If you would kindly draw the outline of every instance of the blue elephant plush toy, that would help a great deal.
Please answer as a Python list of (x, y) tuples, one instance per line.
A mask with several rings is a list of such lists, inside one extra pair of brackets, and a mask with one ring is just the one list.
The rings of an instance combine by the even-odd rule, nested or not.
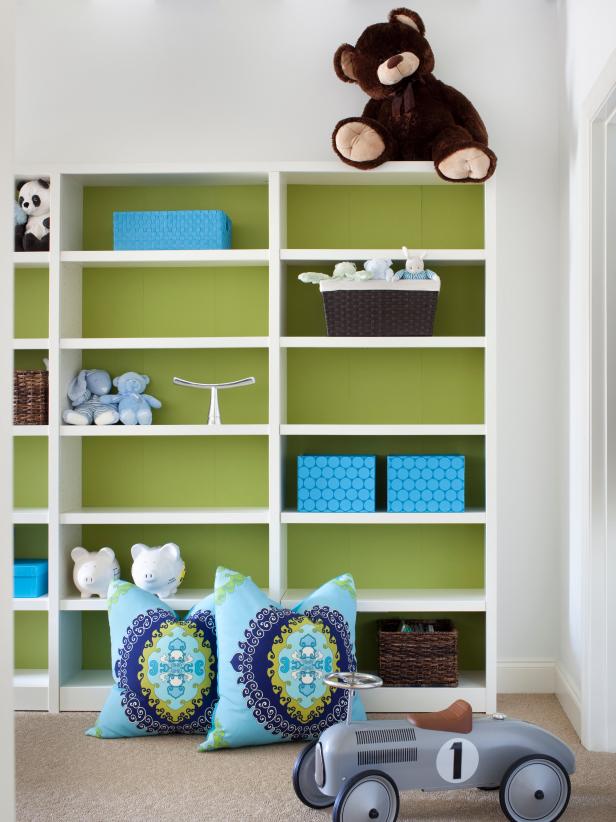
[(82, 369), (73, 379), (69, 385), (67, 394), (72, 406), (63, 412), (63, 422), (70, 425), (89, 425), (93, 423), (97, 425), (108, 425), (115, 424), (120, 419), (120, 415), (116, 409), (101, 402), (100, 397), (107, 394), (111, 390), (112, 382), (108, 372), (98, 369)]
[(108, 394), (100, 398), (100, 402), (108, 406), (118, 405), (120, 422), (126, 425), (150, 425), (152, 421), (152, 408), (160, 409), (162, 405), (158, 399), (147, 394), (143, 393), (150, 381), (150, 377), (134, 372), (127, 372), (113, 380), (113, 384), (118, 390), (118, 394)]

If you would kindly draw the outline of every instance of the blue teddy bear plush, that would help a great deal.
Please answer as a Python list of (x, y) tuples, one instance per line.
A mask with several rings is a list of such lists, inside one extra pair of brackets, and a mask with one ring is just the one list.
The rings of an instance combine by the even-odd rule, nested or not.
[(126, 425), (150, 425), (152, 421), (152, 408), (158, 409), (162, 407), (161, 402), (153, 396), (143, 393), (150, 381), (150, 377), (134, 372), (127, 372), (113, 380), (113, 384), (118, 390), (118, 394), (108, 394), (99, 398), (104, 405), (113, 405), (117, 404), (121, 422)]

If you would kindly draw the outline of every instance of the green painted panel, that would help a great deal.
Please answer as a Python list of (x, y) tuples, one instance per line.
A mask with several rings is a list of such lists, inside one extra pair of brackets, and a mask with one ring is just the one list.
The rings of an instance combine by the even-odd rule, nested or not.
[(47, 525), (16, 525), (13, 530), (14, 532), (14, 557), (23, 559), (40, 558), (46, 559), (48, 555), (48, 529)]
[(15, 352), (14, 357), (14, 364), (16, 369), (23, 370), (42, 370), (45, 366), (43, 360), (48, 357), (48, 350), (20, 350)]
[(87, 670), (111, 670), (111, 648), (107, 612), (83, 612), (81, 616), (82, 622), (82, 669)]
[(40, 437), (19, 437), (14, 440), (14, 505), (19, 508), (40, 507), (47, 507), (47, 472), (48, 458), (47, 439)]
[(118, 269), (87, 269), (84, 273), (83, 296), (83, 337), (264, 336), (268, 336), (268, 274), (266, 268), (227, 268), (208, 268), (144, 269), (140, 268)]
[(120, 563), (122, 579), (132, 580), (130, 547), (139, 541), (151, 546), (174, 542), (179, 545), (186, 565), (186, 575), (181, 588), (213, 588), (216, 569), (220, 564), (250, 575), (257, 584), (263, 587), (268, 587), (268, 529), (266, 525), (220, 526), (166, 525), (147, 526), (135, 525), (131, 526), (84, 526), (82, 533), (82, 545), (89, 550), (97, 550), (106, 545), (112, 547)]
[(249, 186), (163, 186), (141, 187), (88, 187), (84, 189), (83, 204), (84, 213), (83, 224), (83, 238), (84, 250), (101, 250), (113, 248), (113, 211), (219, 209), (225, 211), (232, 220), (232, 248), (266, 248), (268, 244), (268, 194), (266, 185)]
[(483, 248), (483, 186), (288, 186), (287, 195), (287, 240), (289, 248), (397, 248), (403, 245), (416, 248)]
[(377, 349), (346, 349), (324, 350), (297, 349), (288, 351), (288, 372), (287, 415), (289, 423), (335, 424), (387, 423), (410, 424), (478, 424), (483, 422), (483, 351), (474, 349), (392, 349), (385, 352)]
[(16, 669), (46, 669), (48, 665), (48, 646), (47, 613), (41, 612), (15, 612), (14, 617), (14, 664)]
[(83, 442), (83, 506), (120, 507), (185, 507), (268, 506), (268, 442), (266, 437), (153, 437), (114, 439), (85, 438)]
[(377, 510), (386, 510), (387, 486), (387, 456), (397, 454), (461, 454), (465, 456), (465, 482), (466, 504), (467, 508), (483, 508), (485, 504), (485, 450), (483, 437), (455, 437), (449, 436), (427, 437), (373, 436), (358, 437), (354, 436), (341, 437), (335, 436), (295, 436), (286, 438), (286, 452), (284, 458), (284, 473), (285, 509), (297, 510), (297, 456), (308, 454), (368, 454), (377, 456), (377, 475), (376, 480)]
[(477, 588), (483, 585), (484, 527), (475, 525), (431, 525), (421, 526), (389, 525), (333, 525), (308, 524), (288, 526), (288, 574), (290, 587), (315, 588), (328, 579), (347, 572), (352, 573), (358, 588)]
[[(458, 643), (459, 649), (459, 670), (485, 670), (485, 615), (480, 613), (465, 613), (443, 614), (415, 613), (413, 614), (397, 614), (396, 617), (425, 618), (451, 618), (458, 629), (459, 633)], [(369, 614), (358, 614), (356, 633), (356, 640), (358, 656), (358, 666), (360, 670), (371, 671), (376, 671), (378, 667), (378, 620), (392, 618), (391, 614)], [(408, 709), (412, 710), (413, 706), (409, 704)]]
[(49, 294), (48, 285), (49, 281), (47, 269), (15, 269), (15, 323), (14, 336), (18, 338), (48, 337), (48, 300)]
[[(434, 336), (482, 336), (484, 332), (484, 271), (482, 266), (430, 265), (440, 275), (442, 283), (435, 321)], [(284, 333), (290, 336), (327, 336), (322, 296), (317, 286), (303, 284), (296, 279), (299, 273), (309, 270), (332, 274), (333, 264), (305, 263), (300, 266), (287, 266), (286, 285), (286, 324)]]
[(235, 390), (222, 392), (219, 399), (223, 422), (228, 423), (266, 423), (268, 418), (268, 353), (266, 349), (165, 349), (161, 350), (112, 350), (83, 352), (83, 368), (102, 368), (110, 372), (114, 377), (127, 371), (137, 371), (151, 378), (147, 391), (162, 402), (163, 408), (153, 411), (153, 421), (157, 424), (198, 424), (207, 422), (210, 398), (210, 392), (177, 386), (172, 382), (174, 375), (200, 382), (223, 382), (254, 375), (257, 384)]

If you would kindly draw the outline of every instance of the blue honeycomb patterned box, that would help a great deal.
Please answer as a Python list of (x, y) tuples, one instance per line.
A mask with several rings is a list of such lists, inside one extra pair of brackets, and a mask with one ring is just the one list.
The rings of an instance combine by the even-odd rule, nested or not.
[(465, 511), (465, 457), (460, 455), (393, 455), (387, 457), (387, 512), (417, 513), (422, 512), (439, 512), (446, 513)]
[(231, 248), (231, 220), (222, 210), (179, 210), (174, 211), (114, 212), (113, 217), (114, 250), (184, 250), (227, 249)]
[(298, 489), (297, 496), (299, 512), (332, 512), (366, 513), (375, 511), (376, 493), (375, 489), (376, 469), (376, 457), (363, 455), (316, 455), (312, 456), (298, 456), (297, 461)]

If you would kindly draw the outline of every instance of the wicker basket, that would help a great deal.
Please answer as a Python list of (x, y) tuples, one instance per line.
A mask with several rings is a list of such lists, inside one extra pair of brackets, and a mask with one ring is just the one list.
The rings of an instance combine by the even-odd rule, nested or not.
[(430, 687), (438, 686), (458, 687), (458, 633), (451, 620), (412, 620), (416, 622), (435, 625), (435, 632), (428, 633), (400, 632), (401, 620), (379, 620), (379, 674), (385, 686), (407, 686)]
[(440, 280), (402, 280), (394, 282), (378, 281), (347, 281), (325, 280), (319, 284), (323, 299), (328, 336), (432, 336), (440, 286)]
[(44, 370), (14, 370), (14, 396), (13, 401), (14, 425), (48, 425), (48, 372)]

